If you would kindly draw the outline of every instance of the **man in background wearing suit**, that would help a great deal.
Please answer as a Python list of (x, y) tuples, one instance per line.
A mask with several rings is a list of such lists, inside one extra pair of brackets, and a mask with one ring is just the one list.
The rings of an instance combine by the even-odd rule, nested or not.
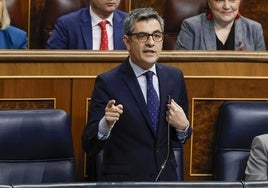
[(249, 159), (248, 160), (246, 169), (245, 174), (246, 174), (246, 178), (244, 178), (248, 181), (259, 181), (257, 180), (267, 181), (268, 179), (268, 134), (264, 134), (255, 137), (252, 142)]
[(122, 50), (126, 49), (122, 39), (124, 32), (124, 28), (123, 23), (127, 13), (121, 11), (117, 9), (120, 3), (120, 0), (90, 0), (90, 6), (68, 14), (63, 16), (58, 19), (54, 27), (54, 30), (50, 38), (48, 39), (46, 49), (80, 49), (99, 50), (101, 41), (101, 30), (98, 24), (102, 21), (107, 21), (106, 28), (108, 36), (108, 50)]
[[(82, 137), (83, 147), (89, 157), (103, 150), (103, 161), (101, 169), (102, 177), (102, 181), (155, 181), (156, 179), (160, 181), (178, 181), (178, 176), (176, 170), (177, 165), (183, 165), (176, 163), (174, 154), (172, 148), (181, 146), (189, 138), (192, 129), (187, 118), (188, 102), (186, 88), (183, 74), (181, 70), (157, 62), (162, 50), (164, 25), (163, 20), (153, 8), (141, 8), (139, 9), (134, 9), (125, 20), (125, 34), (123, 39), (129, 52), (129, 56), (124, 62), (114, 69), (100, 75), (96, 78), (95, 85), (90, 104), (89, 120)], [(152, 103), (155, 107), (149, 107), (152, 95), (149, 95), (153, 90), (155, 94), (152, 97), (156, 97)], [(161, 166), (167, 158), (167, 162), (158, 179)], [(153, 84), (145, 75), (148, 74), (153, 74)], [(167, 105), (166, 100), (169, 95), (172, 101)], [(148, 87), (153, 85), (154, 89), (148, 90)], [(156, 108), (158, 112), (151, 114)], [(168, 131), (170, 127), (170, 136), (168, 136)]]

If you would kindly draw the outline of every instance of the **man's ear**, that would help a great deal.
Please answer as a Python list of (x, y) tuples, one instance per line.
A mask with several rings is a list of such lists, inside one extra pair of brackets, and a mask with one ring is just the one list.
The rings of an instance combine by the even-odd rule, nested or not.
[(130, 50), (130, 46), (131, 38), (130, 38), (126, 35), (124, 35), (123, 38), (123, 42), (124, 42), (127, 49), (128, 50)]

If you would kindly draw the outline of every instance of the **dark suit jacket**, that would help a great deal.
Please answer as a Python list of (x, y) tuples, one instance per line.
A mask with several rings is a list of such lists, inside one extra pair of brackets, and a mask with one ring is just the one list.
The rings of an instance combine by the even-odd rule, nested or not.
[(20, 29), (13, 26), (9, 26), (4, 30), (0, 30), (0, 49), (27, 49), (28, 45), (28, 40), (27, 33), (24, 31)]
[[(89, 8), (83, 8), (79, 10), (71, 13), (70, 13), (59, 18), (54, 26), (54, 30), (50, 38), (48, 39), (46, 48), (49, 49), (92, 49), (92, 30), (91, 17), (89, 12)], [(123, 25), (124, 20), (127, 15), (128, 14), (119, 10), (115, 10), (113, 19), (114, 39), (114, 50), (125, 50), (126, 48), (123, 42), (124, 28), (124, 23)]]
[[(154, 181), (155, 178), (161, 164), (165, 159), (167, 152), (167, 123), (165, 119), (166, 111), (166, 101), (167, 95), (170, 95), (184, 110), (187, 115), (188, 105), (186, 89), (183, 74), (181, 71), (173, 67), (169, 67), (162, 64), (156, 64), (156, 69), (159, 81), (160, 101), (161, 107), (160, 112), (158, 134), (156, 135), (153, 131), (145, 100), (136, 77), (127, 59), (126, 61), (114, 69), (97, 77), (90, 105), (89, 122), (83, 134), (83, 146), (89, 157), (95, 154), (103, 148), (103, 161), (102, 172), (104, 181)], [(104, 115), (104, 110), (107, 103), (110, 99), (115, 99), (117, 104), (122, 104), (124, 108), (123, 113), (112, 129), (110, 137), (104, 141), (98, 140), (97, 135), (99, 122)], [(177, 165), (172, 151), (170, 155), (167, 165), (160, 178), (161, 181), (178, 181), (176, 170)], [(172, 147), (183, 147), (175, 134), (175, 129), (171, 128), (171, 142)]]
[[(181, 29), (176, 42), (176, 49), (183, 50), (217, 50), (216, 40), (216, 36), (215, 32), (213, 19), (208, 20), (206, 17), (206, 13), (201, 14), (184, 20), (181, 26)], [(257, 22), (241, 16), (239, 19), (235, 20), (235, 39), (234, 43), (235, 46), (235, 50), (258, 50), (265, 51), (266, 49), (265, 42), (263, 34), (263, 30), (261, 24)]]

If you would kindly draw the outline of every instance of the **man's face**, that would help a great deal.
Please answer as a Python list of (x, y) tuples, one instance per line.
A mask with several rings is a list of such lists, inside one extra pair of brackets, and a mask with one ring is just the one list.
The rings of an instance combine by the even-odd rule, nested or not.
[[(153, 37), (151, 36), (148, 37), (148, 40), (144, 41), (142, 41), (138, 40), (139, 36), (135, 35), (129, 36), (124, 35), (124, 41), (131, 58), (133, 62), (143, 69), (148, 69), (152, 67), (156, 62), (159, 58), (160, 54), (162, 50), (163, 42), (163, 40), (157, 42), (157, 41), (153, 40)], [(162, 30), (159, 22), (155, 19), (148, 19), (150, 20), (146, 20), (140, 21), (135, 23), (135, 25), (133, 33), (139, 33), (156, 34), (155, 40), (157, 37), (158, 36), (162, 36)], [(160, 33), (160, 35), (157, 35), (157, 33)]]
[(115, 9), (117, 9), (120, 3), (120, 0), (90, 0), (90, 5), (95, 13), (100, 17), (104, 19), (108, 17)]

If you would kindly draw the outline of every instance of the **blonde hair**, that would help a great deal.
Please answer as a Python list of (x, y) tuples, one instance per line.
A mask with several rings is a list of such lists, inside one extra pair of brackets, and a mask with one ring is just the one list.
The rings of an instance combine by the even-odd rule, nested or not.
[(3, 30), (7, 28), (10, 24), (10, 18), (6, 5), (6, 0), (2, 0), (2, 5), (3, 3), (2, 10), (2, 16), (0, 20), (0, 29)]

